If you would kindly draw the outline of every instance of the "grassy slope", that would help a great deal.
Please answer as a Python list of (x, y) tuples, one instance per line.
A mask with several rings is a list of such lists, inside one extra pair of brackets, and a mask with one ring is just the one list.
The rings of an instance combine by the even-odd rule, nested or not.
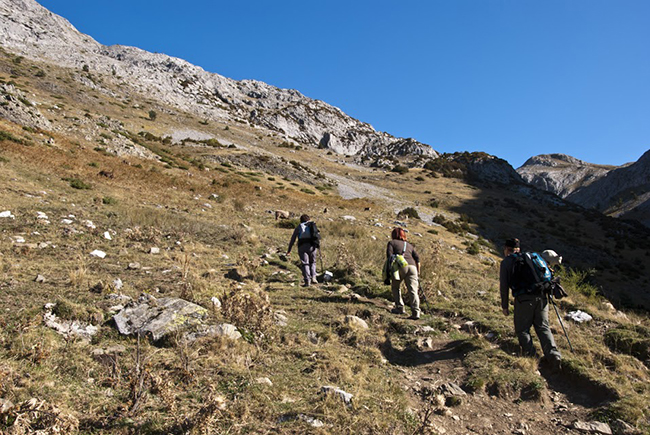
[[(518, 357), (510, 322), (498, 310), (497, 257), (489, 240), (478, 244), (479, 256), (465, 253), (474, 240), (413, 219), (409, 223), (411, 238), (423, 255), (423, 283), (433, 309), (417, 324), (389, 315), (390, 298), (378, 275), (389, 227), (400, 204), (384, 204), (381, 199), (342, 200), (322, 182), (323, 191), (299, 181), (300, 168), (290, 177), (213, 162), (206, 153), (225, 160), (249, 150), (163, 145), (154, 139), (143, 144), (172, 158), (173, 167), (149, 160), (115, 157), (96, 150), (102, 127), (90, 142), (71, 133), (31, 132), (1, 120), (0, 129), (18, 140), (0, 141), (0, 208), (12, 210), (17, 219), (2, 221), (1, 275), (0, 390), (4, 398), (20, 404), (35, 396), (79, 420), (80, 432), (200, 433), (204, 426), (215, 433), (330, 433), (413, 433), (433, 422), (464, 434), (468, 425), (449, 424), (449, 415), (431, 417), (432, 401), (425, 388), (435, 389), (438, 381), (453, 380), (476, 392), (455, 413), (471, 415), (487, 403), (508, 408), (513, 400), (523, 397), (522, 414), (534, 412), (557, 391), (575, 403), (574, 418), (594, 413), (604, 419), (620, 418), (647, 428), (649, 394), (643, 331), (650, 326), (645, 312), (627, 312), (625, 318), (607, 310), (582, 272), (563, 271), (571, 298), (558, 304), (562, 312), (580, 307), (597, 319), (589, 325), (568, 325), (575, 353), (570, 353), (560, 330), (555, 336), (567, 360), (563, 374), (535, 373), (536, 361)], [(576, 210), (558, 210), (555, 224), (533, 212), (513, 230), (510, 218), (514, 208), (533, 210), (534, 199), (515, 197), (516, 207), (502, 198), (514, 195), (502, 186), (473, 186), (461, 180), (428, 177), (416, 182), (419, 170), (400, 175), (340, 166), (322, 151), (280, 148), (281, 140), (239, 125), (203, 125), (188, 115), (169, 115), (158, 107), (156, 122), (145, 119), (151, 103), (136, 110), (101, 95), (79, 95), (74, 82), (55, 79), (68, 73), (47, 68), (47, 80), (34, 80), (23, 60), (21, 76), (12, 79), (43, 101), (65, 107), (65, 111), (43, 110), (57, 125), (72, 124), (87, 112), (95, 119), (121, 120), (128, 132), (146, 130), (159, 138), (175, 128), (193, 125), (241, 146), (259, 148), (290, 160), (309, 161), (320, 170), (393, 190), (406, 207), (419, 201), (421, 213), (436, 211), (456, 220), (463, 213), (474, 219), (473, 231), (498, 240), (514, 232), (541, 250), (552, 240), (566, 243), (568, 223), (583, 219)], [(119, 336), (110, 325), (105, 296), (88, 290), (99, 282), (108, 284), (118, 277), (126, 284), (122, 292), (135, 298), (142, 292), (184, 297), (210, 308), (212, 295), (224, 300), (224, 310), (212, 312), (213, 320), (234, 322), (248, 338), (238, 343), (206, 338), (191, 346), (173, 340), (162, 347), (143, 342), (139, 352), (146, 357), (145, 369), (137, 371), (137, 341)], [(324, 233), (324, 266), (336, 274), (337, 286), (308, 291), (297, 287), (299, 271), (294, 261), (280, 261), (276, 252), (284, 250), (291, 230), (280, 228), (267, 211), (279, 208), (315, 215)], [(90, 346), (62, 338), (42, 325), (43, 304), (58, 301), (64, 317), (107, 323)], [(355, 395), (353, 409), (317, 394), (322, 385), (336, 385)], [(416, 325), (432, 325), (433, 351), (416, 347)], [(602, 225), (597, 221), (575, 226), (577, 231), (601, 238), (614, 249), (618, 239), (605, 240)], [(112, 358), (92, 358), (91, 350), (120, 344), (127, 350)], [(347, 313), (366, 318), (370, 331), (352, 330), (342, 322)], [(315, 430), (299, 419), (278, 420), (300, 414), (317, 417), (328, 426)], [(248, 277), (241, 284), (223, 276), (235, 266)], [(271, 315), (281, 309), (288, 317), (287, 327), (275, 326)], [(622, 280), (612, 267), (601, 272), (615, 286)], [(76, 215), (73, 234), (59, 220), (69, 214)], [(78, 179), (92, 186), (88, 190), (72, 189), (69, 179)], [(105, 260), (90, 258), (89, 251), (100, 248), (108, 253)], [(49, 215), (50, 226), (37, 222), (37, 210)], [(363, 297), (351, 299), (349, 291), (337, 292), (343, 283)], [(260, 376), (272, 378), (272, 387), (255, 383)], [(453, 358), (443, 359), (438, 351), (451, 348)], [(152, 245), (163, 249), (159, 257), (147, 253)], [(91, 219), (98, 228), (91, 231), (80, 223)], [(130, 262), (141, 262), (142, 270), (126, 270)], [(341, 215), (355, 215), (357, 222), (343, 223)], [(474, 325), (460, 331), (454, 326), (472, 320)], [(116, 232), (111, 242), (101, 236), (108, 229)], [(24, 236), (26, 244), (12, 244), (11, 237)], [(32, 281), (38, 273), (46, 277), (45, 284)], [(211, 171), (198, 170), (200, 157)], [(7, 61), (5, 81), (15, 65)], [(56, 247), (37, 248), (38, 242), (49, 242)], [(113, 179), (98, 175), (101, 170), (113, 173)], [(537, 423), (549, 431), (549, 419)], [(435, 207), (427, 207), (430, 197), (438, 201)], [(632, 281), (643, 284), (647, 274)], [(269, 266), (260, 257), (268, 253)], [(44, 143), (52, 135), (54, 146)]]

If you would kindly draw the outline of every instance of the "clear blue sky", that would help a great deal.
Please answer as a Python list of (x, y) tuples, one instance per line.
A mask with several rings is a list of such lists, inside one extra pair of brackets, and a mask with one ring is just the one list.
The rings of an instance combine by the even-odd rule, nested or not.
[(412, 137), (442, 152), (484, 151), (506, 159), (516, 168), (532, 155), (560, 152), (594, 163), (619, 164), (637, 160), (650, 146), (650, 0), (399, 0), (333, 0), (316, 2), (307, 0), (192, 0), (183, 2), (164, 0), (40, 0), (42, 4), (103, 44), (123, 44), (178, 57), (230, 78), (260, 80), (279, 87), (296, 89), (308, 96), (339, 107), (348, 114), (396, 136)]

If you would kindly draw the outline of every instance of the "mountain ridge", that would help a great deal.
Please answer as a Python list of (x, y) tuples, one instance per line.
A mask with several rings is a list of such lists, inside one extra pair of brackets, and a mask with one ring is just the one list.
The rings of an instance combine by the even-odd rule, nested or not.
[[(343, 111), (320, 100), (311, 99), (294, 90), (277, 88), (257, 80), (236, 81), (205, 70), (182, 59), (121, 45), (104, 46), (88, 36), (81, 33), (65, 19), (48, 11), (33, 0), (1, 0), (0, 5), (0, 37), (5, 47), (23, 56), (54, 61), (63, 66), (81, 69), (90, 75), (99, 72), (123, 86), (122, 91), (128, 94), (127, 90), (152, 97), (177, 108), (209, 118), (245, 122), (279, 133), (289, 140), (305, 145), (328, 148), (340, 154), (354, 155), (367, 159), (391, 153), (402, 156), (434, 158), (439, 154), (429, 146), (416, 141), (394, 137), (388, 133), (376, 131), (371, 125), (348, 116)], [(90, 87), (106, 92), (103, 86), (91, 78)]]

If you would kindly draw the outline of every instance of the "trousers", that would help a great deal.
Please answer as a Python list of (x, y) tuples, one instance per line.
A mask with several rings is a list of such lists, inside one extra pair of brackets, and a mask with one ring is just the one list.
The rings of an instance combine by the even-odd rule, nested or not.
[(514, 304), (514, 322), (515, 332), (525, 355), (531, 356), (535, 355), (535, 350), (530, 332), (531, 325), (533, 326), (542, 348), (544, 354), (547, 359), (556, 358), (561, 356), (556, 346), (549, 324), (548, 310), (549, 310), (547, 297), (543, 294), (535, 295), (527, 294), (516, 296)]
[(420, 317), (419, 297), (418, 293), (419, 287), (418, 271), (416, 266), (408, 265), (399, 269), (400, 280), (395, 280), (394, 277), (391, 281), (391, 288), (395, 304), (395, 308), (399, 310), (404, 310), (404, 301), (403, 301), (400, 288), (403, 280), (406, 284), (411, 309), (413, 316)]

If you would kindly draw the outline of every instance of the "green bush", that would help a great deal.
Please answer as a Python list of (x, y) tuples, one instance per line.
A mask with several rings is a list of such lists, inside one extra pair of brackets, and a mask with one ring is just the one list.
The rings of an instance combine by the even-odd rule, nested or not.
[(404, 174), (408, 172), (409, 170), (409, 168), (403, 165), (395, 165), (391, 170), (391, 172), (395, 172), (400, 174)]
[(71, 187), (76, 189), (83, 190), (88, 190), (92, 189), (92, 186), (79, 179), (75, 178), (70, 179), (66, 180), (69, 181)]
[(398, 216), (409, 217), (409, 218), (420, 219), (420, 218), (419, 214), (415, 208), (411, 207), (408, 207), (399, 212)]
[(102, 203), (106, 205), (113, 205), (117, 204), (117, 200), (116, 199), (112, 197), (107, 196), (102, 198)]

